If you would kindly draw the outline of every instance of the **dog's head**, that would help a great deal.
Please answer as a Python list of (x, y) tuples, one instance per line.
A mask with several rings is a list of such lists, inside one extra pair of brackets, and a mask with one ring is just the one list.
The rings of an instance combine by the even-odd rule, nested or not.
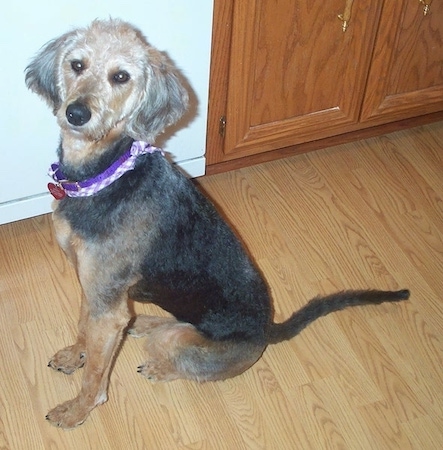
[(97, 142), (107, 136), (114, 129), (135, 139), (151, 142), (166, 128), (179, 120), (187, 108), (188, 96), (166, 56), (148, 44), (140, 31), (123, 21), (110, 19), (105, 21), (94, 21), (89, 27), (71, 31), (46, 44), (26, 68), (26, 83), (29, 88), (44, 98), (52, 108), (63, 133), (73, 134), (84, 139)]

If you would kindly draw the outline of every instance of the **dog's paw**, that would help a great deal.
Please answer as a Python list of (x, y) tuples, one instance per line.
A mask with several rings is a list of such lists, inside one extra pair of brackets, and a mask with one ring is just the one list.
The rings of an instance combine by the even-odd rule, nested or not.
[(170, 363), (156, 360), (154, 359), (149, 359), (143, 364), (138, 367), (137, 372), (143, 376), (151, 381), (156, 382), (162, 382), (171, 381), (180, 378), (180, 376), (171, 365)]
[(77, 369), (83, 367), (86, 361), (86, 354), (83, 348), (81, 348), (76, 344), (65, 348), (56, 353), (48, 363), (48, 367), (66, 374), (71, 374)]
[(53, 425), (65, 429), (69, 429), (74, 428), (82, 424), (88, 416), (92, 408), (85, 406), (78, 396), (75, 399), (62, 403), (50, 411), (46, 416), (46, 420)]

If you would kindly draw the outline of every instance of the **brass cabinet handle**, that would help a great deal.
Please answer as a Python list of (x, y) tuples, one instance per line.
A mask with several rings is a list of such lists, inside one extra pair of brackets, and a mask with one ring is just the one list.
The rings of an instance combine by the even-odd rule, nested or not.
[[(343, 13), (338, 15), (338, 17), (342, 23), (342, 32), (346, 32), (347, 28), (348, 28), (351, 17), (352, 6), (353, 4), (353, 0), (346, 0), (345, 7), (345, 9)], [(430, 5), (431, 7), (432, 0), (419, 0), (419, 2), (423, 7), (423, 15), (426, 16), (430, 11)]]
[(222, 138), (223, 137), (225, 136), (226, 126), (226, 118), (225, 116), (221, 116), (219, 120), (219, 134)]
[(430, 0), (428, 3), (427, 0), (419, 0), (419, 2), (422, 6), (423, 4), (423, 15), (425, 16), (429, 13), (432, 0)]
[(343, 13), (338, 15), (338, 18), (341, 20), (342, 24), (342, 31), (346, 33), (347, 28), (348, 28), (351, 17), (351, 12), (352, 8), (353, 0), (346, 0), (345, 7), (345, 9)]

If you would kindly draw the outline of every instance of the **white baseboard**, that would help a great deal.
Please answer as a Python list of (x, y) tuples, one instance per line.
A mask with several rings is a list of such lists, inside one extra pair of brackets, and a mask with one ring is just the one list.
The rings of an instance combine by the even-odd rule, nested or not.
[(205, 171), (206, 161), (204, 156), (199, 157), (179, 162), (177, 165), (188, 178), (194, 178), (205, 175)]
[[(22, 199), (18, 199), (1, 204), (0, 205), (0, 225), (48, 213), (52, 211), (51, 206), (53, 198), (49, 193), (42, 193)], [(180, 162), (177, 165), (186, 175), (192, 178), (204, 175), (205, 173), (205, 156)]]
[(19, 199), (5, 203), (0, 204), (0, 225), (3, 224), (20, 220), (52, 212), (51, 205), (53, 198), (49, 193), (44, 193), (23, 199)]

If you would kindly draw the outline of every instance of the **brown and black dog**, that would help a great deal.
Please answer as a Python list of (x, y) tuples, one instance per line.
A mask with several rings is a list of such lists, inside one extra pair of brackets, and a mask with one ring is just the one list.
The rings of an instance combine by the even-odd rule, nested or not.
[(165, 128), (177, 122), (187, 109), (188, 95), (164, 55), (149, 45), (139, 31), (125, 22), (112, 20), (94, 21), (88, 28), (74, 30), (45, 45), (26, 69), (26, 85), (50, 103), (61, 129), (61, 141), (58, 151), (59, 163), (52, 166), (53, 184), (50, 188), (56, 198), (53, 216), (57, 240), (76, 269), (84, 293), (76, 343), (56, 353), (48, 365), (67, 374), (84, 365), (83, 385), (77, 397), (58, 406), (48, 413), (47, 418), (52, 424), (65, 428), (75, 427), (83, 422), (94, 407), (106, 401), (110, 368), (123, 334), (131, 319), (128, 307), (128, 299), (155, 303), (172, 314), (172, 318), (137, 316), (128, 332), (135, 336), (146, 336), (149, 358), (138, 368), (141, 374), (153, 380), (191, 379), (200, 381), (225, 379), (242, 373), (259, 359), (267, 345), (292, 338), (315, 319), (345, 307), (403, 300), (409, 298), (409, 291), (347, 291), (312, 300), (281, 325), (273, 322), (271, 302), (266, 283), (238, 240), (207, 199), (165, 159), (161, 151), (150, 145)]

